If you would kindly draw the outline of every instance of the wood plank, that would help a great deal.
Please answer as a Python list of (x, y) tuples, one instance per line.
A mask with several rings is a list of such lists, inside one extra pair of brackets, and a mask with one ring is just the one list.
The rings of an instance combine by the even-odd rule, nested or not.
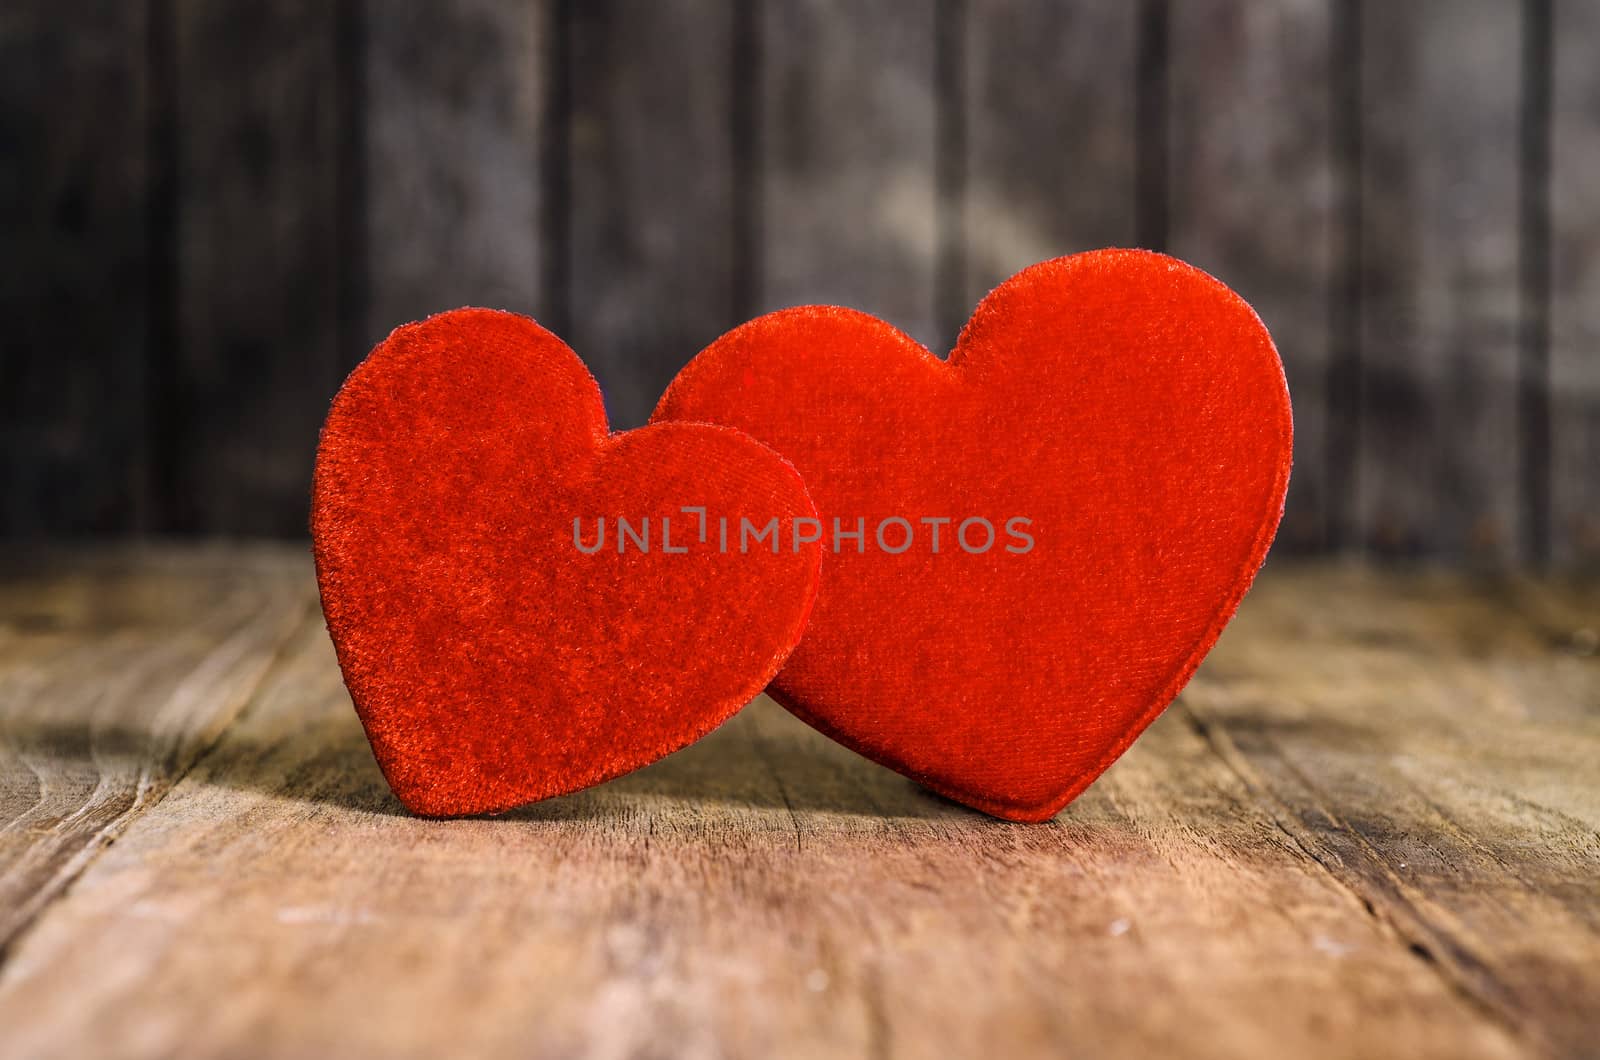
[(968, 306), (972, 306), (996, 284), (1024, 266), (1055, 256), (1106, 246), (1127, 246), (1135, 243), (1137, 218), (1136, 81), (1139, 5), (1120, 0), (1098, 0), (1069, 4), (1041, 4), (1018, 0), (972, 0), (967, 6), (967, 167), (965, 213)]
[(1517, 252), (1520, 74), (1519, 6), (1494, 0), (1428, 0), (1404, 4), (1365, 4), (1362, 9), (1363, 133), (1363, 362), (1359, 505), (1366, 544), (1383, 554), (1429, 553), (1496, 564), (1516, 557), (1518, 516), (1516, 387), (1518, 290)]
[(368, 252), (371, 263), (364, 340), (373, 344), (398, 325), (462, 305), (481, 305), (543, 316), (540, 246), (542, 148), (548, 79), (550, 14), (546, 3), (507, 5), (487, 0), (451, 0), (418, 6), (366, 1)]
[(174, 530), (298, 536), (306, 532), (311, 462), (322, 418), (340, 379), (339, 310), (342, 258), (338, 166), (336, 6), (316, 0), (263, 4), (240, 0), (178, 0), (175, 4), (179, 118), (179, 331), (172, 422), (163, 426), (176, 435), (167, 521)]
[(1554, 4), (1554, 55), (1552, 111), (1552, 281), (1550, 366), (1552, 387), (1551, 462), (1553, 558), (1562, 564), (1600, 570), (1600, 179), (1600, 39), (1600, 9), (1582, 0), (1562, 0)]
[(1459, 991), (1519, 1038), (1549, 1055), (1586, 1056), (1600, 1031), (1600, 890), (1600, 791), (1592, 781), (1600, 750), (1600, 660), (1594, 653), (1600, 590), (1593, 586), (1545, 589), (1511, 581), (1461, 593), (1458, 583), (1441, 577), (1387, 573), (1265, 579), (1183, 699), (1209, 737), (1296, 844), (1321, 863)]
[(936, 350), (953, 336), (938, 335), (934, 277), (937, 236), (936, 166), (935, 5), (861, 5), (842, 0), (770, 0), (761, 5), (762, 192), (762, 260), (757, 312), (801, 304), (840, 304), (878, 315)]
[[(310, 621), (236, 725), (160, 804), (136, 821), (15, 948), (0, 974), (0, 1023), (23, 1054), (486, 1055), (1062, 1055), (1513, 1057), (1572, 1050), (1572, 1032), (1593, 1029), (1596, 844), (1578, 841), (1600, 818), (1585, 768), (1595, 760), (1595, 659), (1551, 652), (1552, 634), (1593, 608), (1592, 596), (1524, 591), (1464, 596), (1459, 582), (1370, 576), (1270, 571), (1201, 682), (1082, 798), (1048, 826), (999, 824), (938, 799), (842, 750), (763, 701), (680, 755), (595, 790), (492, 819), (434, 823), (407, 817), (385, 790), (346, 698), (324, 632)], [(1409, 899), (1439, 934), (1421, 936), (1395, 895)], [(1459, 695), (1470, 695), (1472, 741), (1457, 733)], [(1326, 804), (1300, 792), (1334, 780), (1341, 785)], [(1383, 858), (1396, 876), (1377, 888), (1373, 866)]]
[(1329, 101), (1331, 27), (1327, 2), (1304, 0), (1268, 5), (1236, 0), (1201, 0), (1173, 5), (1170, 52), (1171, 179), (1170, 252), (1216, 275), (1252, 303), (1272, 334), (1284, 362), (1295, 418), (1295, 461), (1278, 548), (1301, 552), (1321, 550), (1328, 521), (1326, 418), (1330, 304), (1333, 273), (1333, 167)]
[(0, 577), (0, 951), (131, 821), (159, 800), (239, 710), (294, 626), (307, 620), (312, 594), (307, 583), (308, 557), (281, 549), (155, 551), (122, 549), (95, 554), (9, 556)]
[(146, 250), (146, 141), (145, 17), (142, 5), (71, 0), (15, 0), (0, 11), (0, 223), (7, 249), (0, 257), (0, 310), (7, 324), (0, 364), (0, 535), (19, 537), (124, 531), (146, 519), (141, 488), (145, 455), (145, 279), (141, 266)]
[(642, 425), (676, 370), (733, 323), (733, 180), (731, 55), (733, 16), (731, 4), (670, 0), (607, 0), (569, 5), (571, 23), (565, 27), (571, 74), (570, 179), (570, 343), (593, 369), (603, 388), (613, 428)]

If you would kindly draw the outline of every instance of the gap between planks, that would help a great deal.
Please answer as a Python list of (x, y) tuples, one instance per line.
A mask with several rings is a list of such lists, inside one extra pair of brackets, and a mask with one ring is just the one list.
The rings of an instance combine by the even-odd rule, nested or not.
[[(314, 594), (306, 593), (304, 561), (283, 545), (259, 547), (133, 548), (38, 552), (11, 558), (0, 576), (0, 748), (0, 768), (10, 773), (0, 795), (0, 897), (0, 969), (24, 932), (134, 820), (160, 802), (219, 740), (275, 669), (295, 630), (316, 616)], [(32, 801), (12, 779), (25, 769), (31, 782)], [(107, 717), (106, 705), (115, 695), (117, 714)], [(155, 613), (168, 607), (181, 614), (169, 617)]]
[[(1440, 797), (1469, 810), (1517, 779), (1522, 760), (1488, 761), (1486, 788), (1424, 792), (1390, 758), (1460, 755), (1508, 707), (1533, 711), (1568, 748), (1535, 765), (1560, 781), (1593, 746), (1594, 662), (1570, 650), (1596, 614), (1591, 593), (1464, 593), (1461, 582), (1318, 570), (1268, 573), (1177, 709), (1052, 826), (998, 825), (937, 799), (835, 747), (763, 702), (694, 748), (604, 787), (499, 819), (437, 824), (398, 814), (360, 736), (319, 623), (301, 617), (224, 731), (121, 827), (117, 846), (95, 845), (73, 887), (58, 892), (0, 972), (0, 1020), (37, 1046), (78, 1025), (64, 1040), (84, 1049), (126, 1039), (218, 1051), (478, 1045), (491, 1052), (674, 1044), (687, 1053), (722, 1048), (906, 1055), (1002, 1041), (1021, 1054), (1085, 1040), (1123, 1049), (1256, 1054), (1291, 1041), (1315, 1052), (1331, 1031), (1423, 1055), (1578, 1055), (1596, 1020), (1583, 1007), (1600, 914), (1581, 880), (1595, 868), (1593, 792), (1530, 793), (1528, 808), (1488, 806), (1477, 835), (1451, 835)], [(1529, 967), (1497, 903), (1512, 902), (1550, 968)], [(1451, 856), (1411, 885), (1395, 874), (1429, 850)], [(268, 969), (315, 967), (333, 957), (341, 973), (285, 982)], [(339, 1025), (357, 986), (379, 1024)], [(1473, 697), (1461, 719), (1427, 699), (1429, 693)], [(210, 1016), (193, 1006), (216, 989), (233, 999)], [(1529, 829), (1551, 850), (1516, 861)], [(1155, 1014), (1129, 1000), (1159, 994), (1166, 1008)], [(1403, 727), (1373, 727), (1399, 710)], [(1385, 822), (1387, 802), (1410, 818)], [(460, 994), (464, 976), (483, 996)]]

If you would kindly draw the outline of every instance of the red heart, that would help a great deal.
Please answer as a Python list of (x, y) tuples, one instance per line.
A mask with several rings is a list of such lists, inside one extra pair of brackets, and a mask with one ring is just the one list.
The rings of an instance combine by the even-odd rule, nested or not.
[[(723, 553), (700, 539), (700, 517), (680, 507), (705, 507), (711, 517), (791, 520), (815, 514), (801, 480), (791, 465), (738, 431), (707, 425), (665, 424), (609, 435), (600, 390), (577, 357), (559, 339), (524, 316), (465, 308), (396, 330), (354, 371), (333, 403), (318, 450), (311, 525), (323, 605), (344, 677), (384, 775), (407, 808), (430, 816), (490, 812), (581, 788), (640, 767), (698, 739), (762, 690), (799, 639), (816, 590), (820, 548)], [(586, 555), (574, 542), (593, 547), (602, 516), (610, 528), (605, 547)], [(650, 552), (641, 552), (639, 532), (648, 518)], [(627, 518), (631, 536), (618, 535), (617, 517)]]
[[(1212, 277), (1167, 256), (1109, 249), (1045, 262), (1013, 276), (981, 302), (947, 362), (876, 317), (836, 307), (800, 307), (761, 317), (721, 337), (683, 370), (660, 402), (654, 421), (695, 420), (741, 427), (795, 462), (826, 524), (822, 587), (804, 639), (774, 683), (773, 694), (822, 732), (958, 801), (1013, 820), (1041, 820), (1054, 814), (1111, 764), (1176, 695), (1224, 628), (1266, 554), (1282, 511), (1290, 463), (1291, 413), (1282, 368), (1267, 332), (1247, 304)], [(847, 533), (864, 519), (865, 541), (832, 537), (836, 518)]]

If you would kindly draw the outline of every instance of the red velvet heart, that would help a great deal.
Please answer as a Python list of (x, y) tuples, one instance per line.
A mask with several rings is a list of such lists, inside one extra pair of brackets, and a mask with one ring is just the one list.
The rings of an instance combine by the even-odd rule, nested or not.
[[(795, 468), (747, 436), (722, 426), (665, 424), (609, 435), (599, 387), (563, 342), (526, 317), (465, 308), (396, 330), (351, 375), (333, 403), (318, 449), (312, 519), (317, 572), (327, 622), (350, 693), (388, 783), (409, 809), (429, 816), (491, 812), (598, 783), (653, 761), (709, 732), (762, 690), (800, 638), (816, 590), (820, 547), (722, 552), (685, 506), (705, 508), (710, 517), (791, 520), (816, 514)], [(603, 547), (595, 547), (602, 517), (609, 530)]]
[[(829, 736), (953, 799), (1006, 818), (1037, 821), (1053, 815), (1110, 765), (1177, 694), (1227, 623), (1266, 554), (1282, 511), (1291, 456), (1291, 413), (1282, 368), (1267, 332), (1247, 304), (1213, 278), (1166, 255), (1109, 249), (1036, 264), (1006, 281), (981, 302), (947, 362), (876, 317), (836, 307), (801, 307), (763, 316), (721, 337), (683, 370), (663, 397), (653, 421), (696, 420), (740, 427), (794, 461), (827, 525), (821, 590), (804, 639), (770, 689), (791, 710)], [(865, 535), (834, 540), (834, 528)]]

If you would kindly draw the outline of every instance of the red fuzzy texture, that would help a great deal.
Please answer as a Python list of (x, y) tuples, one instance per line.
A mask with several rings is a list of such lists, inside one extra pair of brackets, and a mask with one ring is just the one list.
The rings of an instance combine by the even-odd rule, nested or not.
[[(436, 816), (491, 812), (585, 787), (645, 765), (703, 736), (761, 691), (799, 640), (817, 588), (820, 548), (723, 554), (697, 542), (697, 521), (679, 506), (700, 505), (733, 518), (812, 517), (815, 511), (793, 466), (745, 435), (724, 427), (667, 423), (609, 435), (599, 387), (563, 342), (526, 317), (464, 308), (398, 329), (353, 372), (332, 405), (317, 457), (311, 526), (323, 606), (343, 673), (379, 764), (395, 793), (414, 812)], [(615, 548), (619, 515), (636, 529), (649, 517), (652, 552)], [(573, 518), (581, 516), (585, 546), (595, 543), (597, 517), (607, 520), (606, 548), (587, 556), (574, 545)], [(671, 517), (672, 544), (687, 554), (661, 552), (661, 516)]]
[[(1183, 687), (1236, 608), (1267, 552), (1282, 511), (1291, 458), (1291, 413), (1282, 367), (1268, 334), (1250, 307), (1220, 282), (1172, 258), (1142, 251), (1106, 250), (1043, 262), (1008, 279), (979, 305), (947, 362), (874, 316), (838, 307), (800, 307), (761, 317), (721, 337), (683, 370), (660, 402), (654, 421), (696, 420), (742, 428), (791, 459), (804, 476), (830, 536), (836, 516), (849, 531), (865, 517), (865, 555), (850, 538), (824, 556), (821, 590), (804, 639), (770, 690), (796, 714), (833, 738), (951, 798), (1004, 818), (1028, 821), (1050, 818), (1107, 768)], [(986, 553), (968, 554), (954, 538), (961, 520), (982, 517), (995, 526), (996, 541)], [(895, 556), (878, 549), (875, 528), (894, 515), (912, 521), (913, 547)], [(1030, 518), (1031, 551), (1005, 530), (1011, 517)], [(947, 517), (937, 555), (922, 517)], [(905, 530), (890, 523), (884, 539), (898, 549)], [(973, 523), (967, 541), (978, 549), (986, 533)]]

